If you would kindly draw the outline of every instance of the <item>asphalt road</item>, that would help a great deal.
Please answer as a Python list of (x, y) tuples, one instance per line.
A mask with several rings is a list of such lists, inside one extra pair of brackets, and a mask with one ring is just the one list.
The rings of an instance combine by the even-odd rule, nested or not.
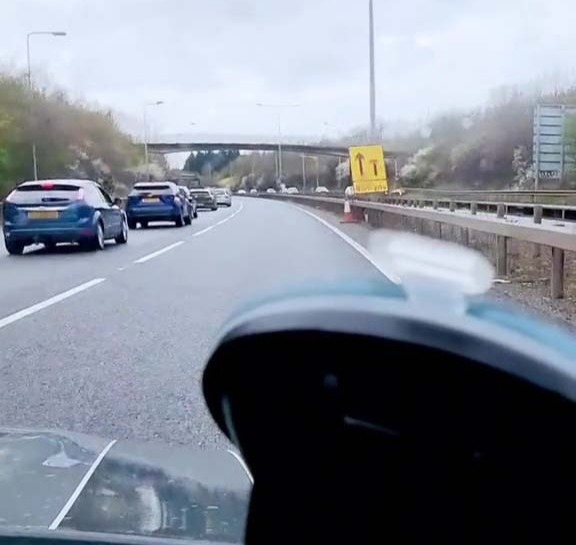
[(0, 427), (50, 428), (94, 434), (113, 439), (130, 438), (217, 448), (225, 443), (206, 410), (199, 388), (202, 370), (222, 324), (236, 308), (252, 298), (303, 283), (351, 278), (384, 279), (379, 271), (346, 242), (317, 220), (290, 204), (245, 198), (234, 200), (233, 208), (201, 213), (191, 228), (160, 227), (130, 232), (129, 244), (120, 247), (110, 243), (103, 252), (85, 252), (73, 247), (63, 247), (50, 254), (39, 247), (19, 257), (0, 252)]

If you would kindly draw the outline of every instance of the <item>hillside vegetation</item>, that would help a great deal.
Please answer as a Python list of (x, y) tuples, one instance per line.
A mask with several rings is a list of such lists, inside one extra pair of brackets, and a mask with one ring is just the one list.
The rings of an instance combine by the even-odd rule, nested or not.
[(0, 73), (0, 198), (16, 184), (24, 180), (33, 178), (31, 143), (36, 141), (39, 178), (72, 177), (88, 178), (99, 180), (110, 186), (123, 181), (130, 182), (134, 175), (128, 170), (137, 166), (141, 158), (130, 137), (118, 127), (111, 113), (95, 109), (72, 101), (62, 92), (53, 92), (37, 89), (30, 92), (25, 78)]

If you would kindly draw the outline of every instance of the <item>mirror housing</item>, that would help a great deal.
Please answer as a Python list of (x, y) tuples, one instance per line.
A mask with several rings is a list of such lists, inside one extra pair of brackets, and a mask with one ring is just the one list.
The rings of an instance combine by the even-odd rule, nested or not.
[(245, 544), (299, 542), (304, 534), (307, 542), (374, 542), (374, 535), (399, 535), (406, 542), (479, 542), (549, 540), (559, 540), (570, 523), (576, 475), (572, 469), (576, 446), (572, 436), (576, 423), (576, 377), (571, 354), (576, 353), (576, 340), (561, 330), (480, 299), (469, 299), (463, 313), (416, 305), (403, 295), (401, 286), (386, 286), (365, 292), (328, 291), (321, 286), (314, 292), (275, 299), (246, 311), (230, 323), (204, 371), (203, 390), (209, 410), (223, 432), (239, 448), (255, 480)]

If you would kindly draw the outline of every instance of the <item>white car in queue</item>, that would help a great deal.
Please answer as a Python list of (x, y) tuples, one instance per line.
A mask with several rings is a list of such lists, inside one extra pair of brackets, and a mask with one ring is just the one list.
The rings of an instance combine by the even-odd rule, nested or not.
[(226, 188), (212, 188), (212, 192), (214, 195), (218, 206), (223, 206), (232, 207), (232, 198), (230, 190)]

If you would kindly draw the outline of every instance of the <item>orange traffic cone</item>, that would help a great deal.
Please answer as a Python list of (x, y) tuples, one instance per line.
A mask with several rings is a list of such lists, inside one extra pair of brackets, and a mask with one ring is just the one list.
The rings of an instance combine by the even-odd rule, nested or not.
[(358, 223), (353, 214), (351, 208), (350, 202), (346, 199), (344, 202), (344, 218), (339, 222), (344, 224), (349, 223)]

